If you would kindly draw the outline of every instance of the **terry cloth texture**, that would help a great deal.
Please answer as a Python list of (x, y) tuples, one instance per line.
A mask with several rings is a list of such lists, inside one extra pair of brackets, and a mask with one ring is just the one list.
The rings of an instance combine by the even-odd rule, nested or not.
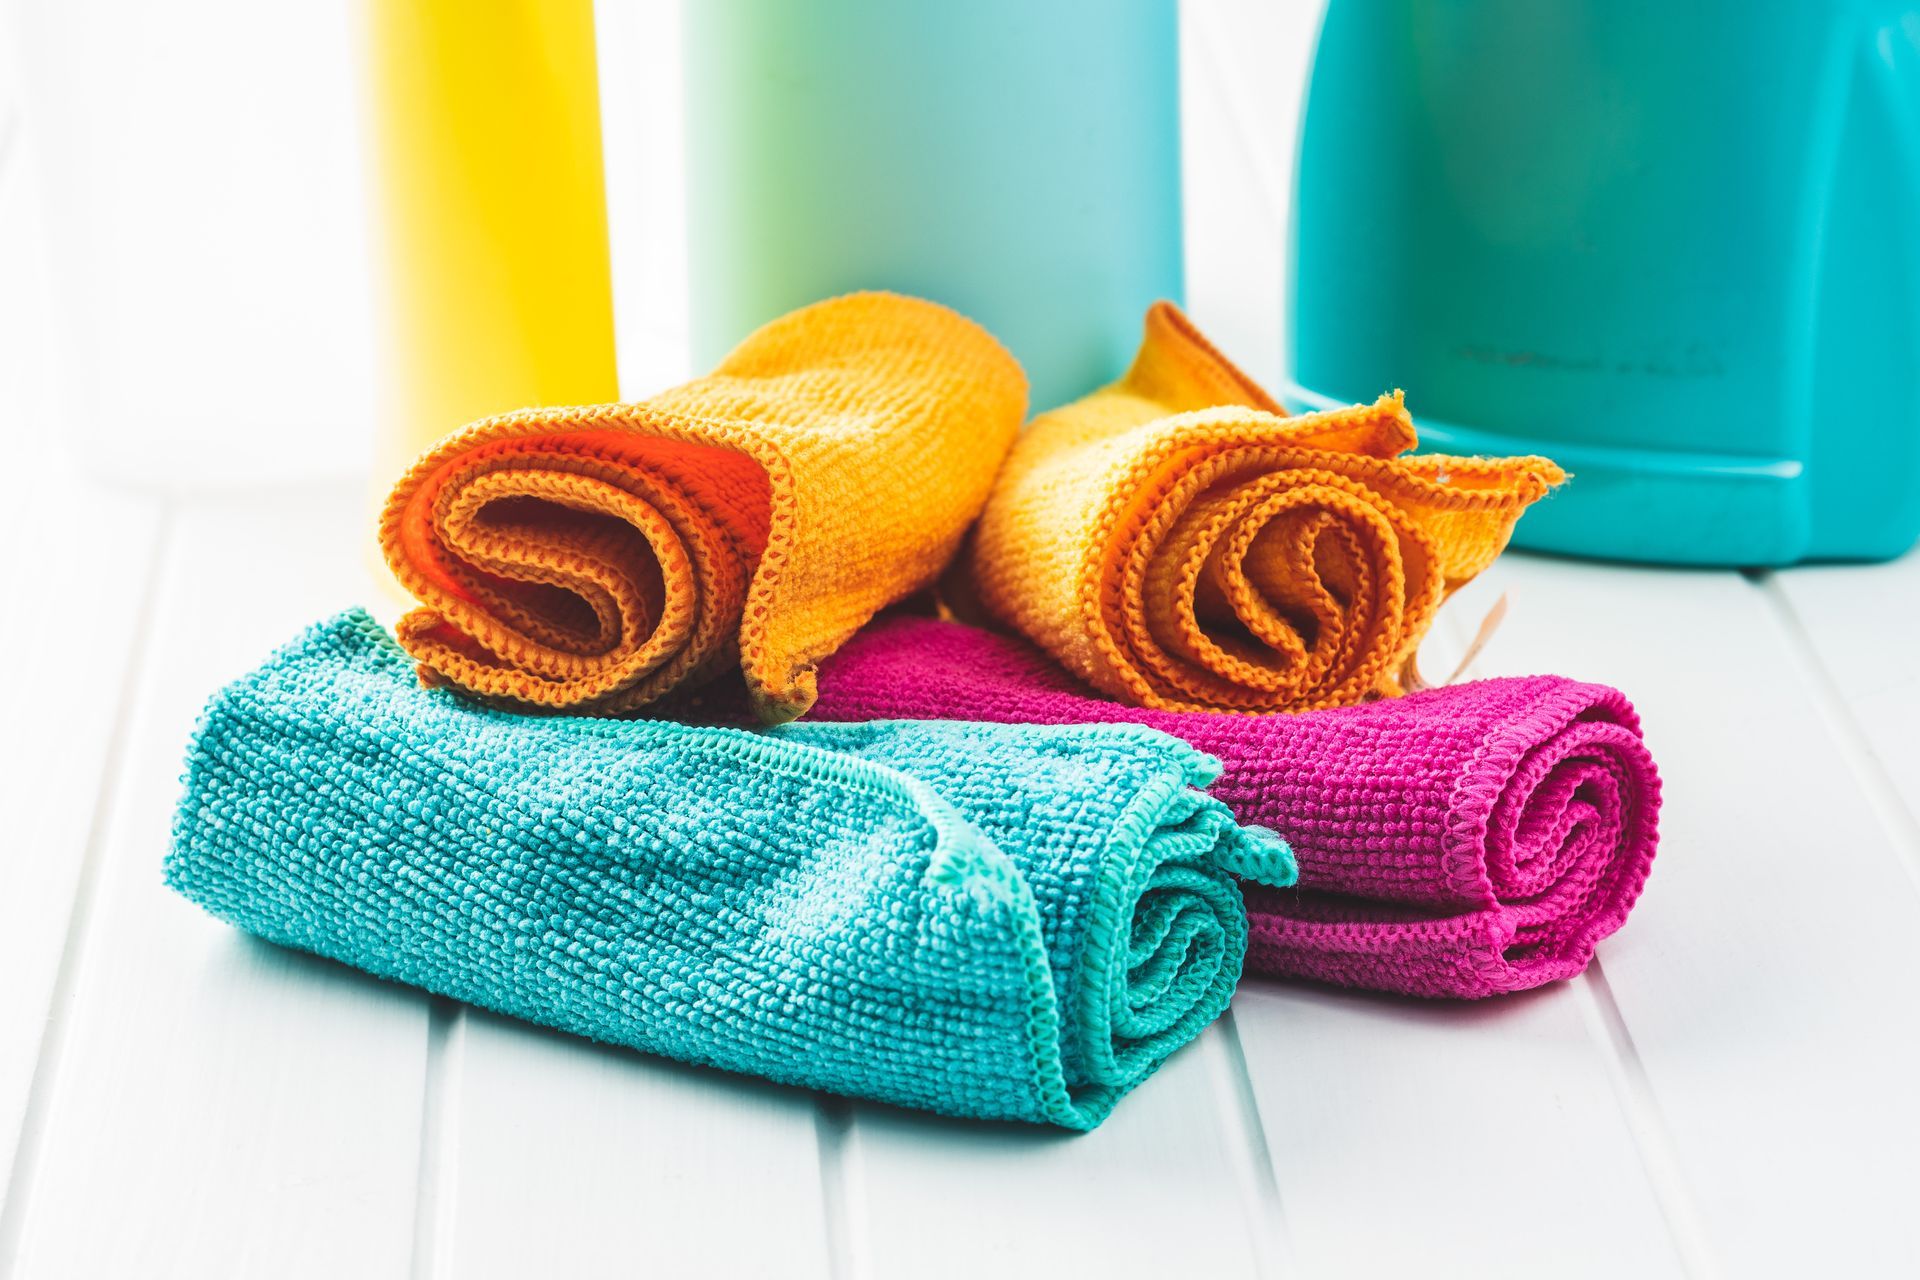
[(166, 874), (169, 884), (220, 917), (265, 938), (568, 1032), (781, 1081), (965, 1116), (1017, 1118), (1086, 1129), (1225, 1008), (1242, 965), (1247, 930), (1237, 876), (1286, 884), (1295, 869), (1279, 837), (1237, 828), (1223, 804), (1200, 791), (1218, 765), (1179, 741), (1139, 727), (1054, 728), (942, 723), (790, 725), (759, 731), (576, 717), (517, 716), (417, 685), (405, 653), (358, 610), (317, 626), (214, 698), (194, 736)]
[(1025, 413), (1026, 382), (1015, 360), (978, 325), (930, 301), (869, 292), (818, 303), (774, 321), (746, 339), (711, 375), (638, 404), (524, 411), (481, 421), (454, 434), (424, 455), (395, 487), (380, 522), (381, 545), (397, 579), (423, 603), (396, 628), (425, 678), (510, 703), (602, 714), (627, 712), (738, 663), (761, 719), (790, 720), (812, 701), (813, 666), (882, 606), (927, 584), (943, 569), (978, 510)]
[(1015, 444), (981, 518), (970, 555), (970, 587), (986, 610), (1021, 630), (1095, 688), (1132, 704), (1167, 709), (1295, 710), (1357, 703), (1376, 693), (1401, 693), (1404, 672), (1442, 599), (1494, 560), (1523, 509), (1565, 478), (1548, 460), (1399, 456), (1416, 445), (1415, 431), (1397, 392), (1369, 406), (1292, 417), (1208, 344), (1174, 306), (1161, 302), (1148, 311), (1143, 346), (1123, 381), (1034, 420)]
[(836, 719), (964, 715), (986, 721), (1065, 723), (1133, 721), (1176, 735), (1224, 762), (1224, 774), (1212, 789), (1243, 822), (1280, 832), (1300, 861), (1299, 888), (1285, 891), (1247, 885), (1252, 935), (1248, 969), (1425, 996), (1478, 997), (1527, 988), (1575, 974), (1588, 964), (1597, 942), (1622, 926), (1648, 875), (1657, 842), (1659, 778), (1628, 699), (1612, 688), (1549, 676), (1494, 679), (1435, 689), (1356, 707), (1280, 716), (1136, 710), (1090, 696), (1036, 650), (1015, 639), (928, 618), (882, 618), (823, 665), (814, 717)]

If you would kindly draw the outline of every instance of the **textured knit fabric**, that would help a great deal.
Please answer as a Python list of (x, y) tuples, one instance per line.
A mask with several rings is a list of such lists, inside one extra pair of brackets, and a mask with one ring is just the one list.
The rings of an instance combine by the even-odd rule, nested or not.
[(1300, 861), (1298, 889), (1247, 887), (1252, 933), (1249, 969), (1416, 995), (1478, 997), (1535, 986), (1580, 972), (1601, 940), (1622, 926), (1647, 877), (1657, 840), (1659, 779), (1629, 702), (1612, 688), (1548, 676), (1484, 680), (1346, 708), (1287, 715), (1141, 711), (1089, 696), (1040, 653), (1018, 640), (927, 618), (885, 618), (871, 626), (822, 667), (814, 717), (838, 719), (965, 715), (981, 720), (1056, 723), (1137, 721), (1180, 737), (1223, 761), (1224, 773), (1213, 789), (1241, 821), (1281, 832)]
[(787, 1082), (955, 1114), (1088, 1126), (1224, 1009), (1241, 969), (1247, 933), (1238, 877), (1290, 883), (1293, 861), (1277, 836), (1237, 828), (1223, 805), (1200, 791), (1218, 765), (1179, 741), (1138, 727), (1055, 728), (936, 723), (791, 725), (759, 731), (579, 717), (514, 715), (418, 685), (405, 654), (363, 612), (319, 625), (213, 699), (194, 737), (166, 875), (170, 884), (220, 917), (258, 935), (463, 1000), (598, 1039)]
[(970, 588), (987, 611), (1022, 631), (1097, 689), (1135, 705), (1172, 709), (1292, 710), (1357, 703), (1374, 694), (1401, 692), (1403, 674), (1442, 599), (1493, 561), (1522, 511), (1564, 477), (1545, 459), (1401, 458), (1417, 441), (1398, 393), (1370, 405), (1292, 418), (1203, 339), (1177, 309), (1163, 302), (1148, 313), (1144, 343), (1123, 381), (1033, 421), (1016, 443), (982, 515), (970, 557)]
[(401, 621), (398, 638), (419, 661), (423, 676), (493, 699), (591, 713), (626, 712), (738, 663), (763, 720), (790, 719), (812, 701), (812, 667), (883, 605), (924, 585), (942, 570), (980, 506), (1024, 415), (1026, 384), (1017, 363), (985, 330), (942, 306), (873, 292), (830, 300), (787, 315), (752, 335), (711, 375), (638, 404), (521, 412), (485, 420), (450, 436), (416, 463), (391, 494), (379, 531), (389, 565), (423, 606)]

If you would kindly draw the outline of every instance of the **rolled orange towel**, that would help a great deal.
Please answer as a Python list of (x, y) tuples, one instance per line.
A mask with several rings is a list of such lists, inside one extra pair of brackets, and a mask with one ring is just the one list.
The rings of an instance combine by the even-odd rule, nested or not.
[(396, 633), (427, 679), (494, 700), (581, 713), (625, 713), (739, 663), (758, 714), (770, 722), (794, 718), (814, 701), (813, 667), (881, 607), (927, 584), (943, 569), (981, 505), (1025, 413), (1026, 381), (1016, 361), (983, 329), (943, 306), (897, 295), (866, 292), (815, 304), (774, 321), (746, 339), (712, 374), (638, 404), (524, 411), (487, 419), (455, 433), (424, 455), (399, 482), (385, 508), (379, 533), (389, 566), (423, 605), (402, 618)]
[(1034, 420), (1016, 443), (982, 515), (970, 556), (968, 584), (986, 610), (1022, 631), (1096, 688), (1136, 705), (1177, 710), (1289, 711), (1348, 704), (1404, 691), (1404, 675), (1441, 601), (1497, 557), (1523, 509), (1565, 478), (1560, 468), (1543, 458), (1402, 457), (1417, 441), (1399, 392), (1366, 406), (1292, 417), (1214, 348), (1171, 303), (1149, 310), (1143, 345), (1124, 380)]

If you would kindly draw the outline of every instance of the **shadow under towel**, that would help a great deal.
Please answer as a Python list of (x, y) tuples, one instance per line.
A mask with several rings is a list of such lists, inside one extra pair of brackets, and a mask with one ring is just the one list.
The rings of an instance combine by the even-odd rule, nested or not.
[(1058, 728), (936, 723), (790, 725), (762, 731), (507, 713), (417, 685), (411, 660), (363, 611), (319, 624), (213, 699), (194, 737), (166, 875), (173, 888), (246, 931), (442, 994), (603, 1041), (791, 1083), (963, 1116), (1014, 1118), (1087, 1129), (1227, 1006), (1248, 941), (1237, 876), (1285, 885), (1295, 870), (1281, 839), (1235, 826), (1225, 806), (1196, 788), (1215, 778), (1218, 765), (1179, 741), (1138, 727)]
[(1242, 822), (1280, 832), (1299, 858), (1298, 888), (1248, 887), (1251, 970), (1424, 996), (1479, 997), (1537, 986), (1581, 972), (1600, 940), (1622, 926), (1647, 877), (1657, 844), (1658, 775), (1631, 705), (1616, 689), (1552, 676), (1482, 680), (1351, 707), (1293, 714), (1248, 715), (1138, 710), (1090, 696), (1038, 651), (1015, 639), (947, 622), (890, 616), (862, 633), (821, 670), (815, 717), (833, 719), (966, 715), (982, 720), (1045, 723), (1135, 722), (1166, 731), (1221, 759), (1225, 771), (1213, 789)]

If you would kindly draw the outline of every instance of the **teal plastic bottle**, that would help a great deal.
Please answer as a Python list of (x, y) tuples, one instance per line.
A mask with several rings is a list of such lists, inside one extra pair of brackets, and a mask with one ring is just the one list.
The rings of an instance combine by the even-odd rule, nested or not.
[(1895, 557), (1920, 537), (1920, 7), (1883, 0), (1827, 0), (1758, 5), (1737, 0), (1330, 0), (1311, 80), (1297, 174), (1290, 363), (1293, 399), (1307, 407), (1369, 399), (1387, 387), (1405, 387), (1426, 449), (1451, 452), (1548, 454), (1573, 472), (1573, 483), (1521, 521), (1515, 543), (1554, 551), (1659, 562), (1746, 565)]
[(758, 325), (797, 306), (857, 288), (886, 288), (932, 298), (969, 315), (1003, 340), (1027, 369), (1036, 411), (1074, 398), (1123, 374), (1150, 302), (1182, 295), (1177, 18), (1175, 0), (701, 0), (685, 6), (691, 310), (696, 366), (706, 368)]

